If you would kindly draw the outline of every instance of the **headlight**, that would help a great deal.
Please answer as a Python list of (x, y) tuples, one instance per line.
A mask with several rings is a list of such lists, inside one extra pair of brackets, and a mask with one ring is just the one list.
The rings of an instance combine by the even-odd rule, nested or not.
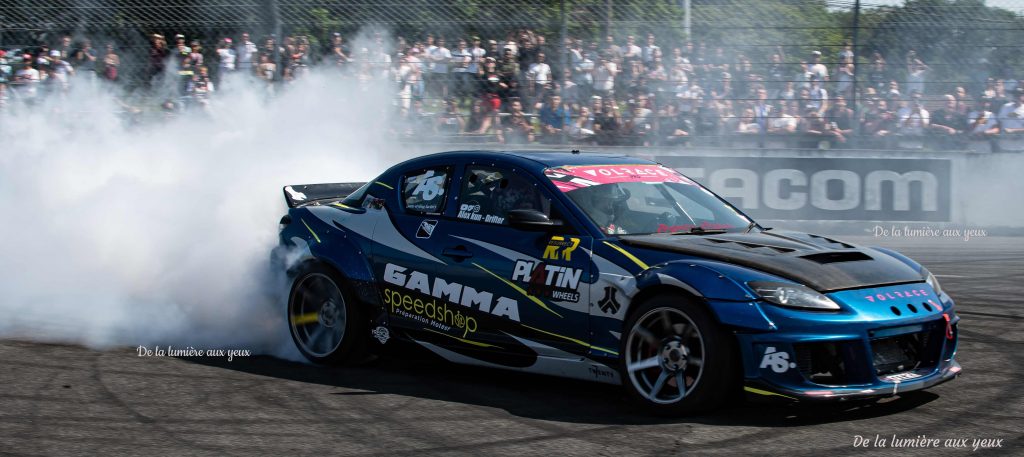
[(940, 285), (936, 277), (927, 269), (922, 267), (922, 273), (924, 273), (926, 283), (935, 291), (936, 295), (940, 295), (942, 293)]
[(821, 310), (840, 310), (839, 306), (829, 298), (814, 290), (805, 286), (790, 283), (768, 282), (755, 281), (748, 284), (759, 296), (768, 302), (782, 306), (795, 308)]

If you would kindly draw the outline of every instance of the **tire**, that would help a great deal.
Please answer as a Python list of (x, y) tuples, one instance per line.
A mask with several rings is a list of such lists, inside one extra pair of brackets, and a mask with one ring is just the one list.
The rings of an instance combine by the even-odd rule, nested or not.
[(344, 279), (334, 269), (319, 263), (311, 263), (300, 268), (295, 275), (290, 292), (286, 316), (292, 338), (300, 352), (313, 363), (331, 365), (351, 364), (365, 360), (368, 333), (363, 311), (353, 298)]
[(642, 408), (654, 414), (675, 416), (708, 411), (722, 405), (733, 392), (738, 380), (738, 359), (734, 337), (722, 330), (706, 309), (691, 298), (680, 294), (658, 295), (643, 302), (632, 312), (627, 320), (620, 350), (620, 368), (624, 385), (630, 398)]

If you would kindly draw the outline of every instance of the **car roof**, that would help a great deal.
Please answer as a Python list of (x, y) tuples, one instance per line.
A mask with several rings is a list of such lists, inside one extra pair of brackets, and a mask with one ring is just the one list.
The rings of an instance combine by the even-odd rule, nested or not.
[(533, 162), (532, 166), (537, 166), (545, 168), (552, 167), (578, 165), (608, 165), (654, 163), (649, 160), (627, 155), (584, 152), (544, 151), (537, 150), (523, 151), (453, 151), (436, 153), (418, 157), (407, 161), (410, 163), (415, 161), (444, 159), (449, 160), (479, 160), (501, 156), (505, 159), (514, 162)]

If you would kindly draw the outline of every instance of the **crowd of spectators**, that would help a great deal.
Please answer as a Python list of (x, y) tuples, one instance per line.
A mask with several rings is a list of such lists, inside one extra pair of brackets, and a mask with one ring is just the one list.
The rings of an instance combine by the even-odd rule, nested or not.
[(86, 81), (90, 84), (95, 84), (97, 80), (118, 81), (121, 64), (121, 56), (116, 52), (114, 44), (108, 43), (100, 50), (95, 49), (91, 41), (87, 40), (75, 43), (70, 36), (65, 36), (52, 46), (44, 44), (25, 49), (0, 49), (0, 110), (7, 108), (13, 102), (19, 102), (31, 107), (39, 101), (55, 94), (59, 95), (66, 94), (73, 82)]
[[(254, 42), (249, 33), (219, 39), (212, 48), (178, 33), (170, 40), (152, 33), (142, 86), (172, 86), (176, 95), (161, 102), (165, 111), (205, 106), (217, 87), (237, 73), (264, 84), (269, 92), (284, 90), (318, 65), (361, 84), (381, 83), (393, 85), (395, 93), (392, 134), (405, 138), (511, 143), (560, 143), (641, 146), (675, 146), (699, 141), (710, 145), (723, 138), (791, 138), (797, 147), (843, 147), (852, 139), (938, 137), (965, 140), (1024, 132), (1024, 85), (1013, 74), (987, 80), (983, 87), (930, 83), (931, 68), (912, 50), (896, 65), (879, 52), (858, 60), (869, 67), (855, 72), (855, 48), (849, 43), (835, 51), (812, 50), (806, 55), (788, 56), (780, 46), (763, 56), (750, 56), (700, 42), (661, 43), (655, 34), (617, 36), (609, 35), (600, 40), (569, 38), (560, 46), (535, 31), (523, 29), (510, 32), (503, 38), (424, 36), (391, 40), (378, 33), (352, 44), (336, 32), (325, 43), (303, 36), (263, 37)], [(17, 98), (29, 106), (44, 96), (65, 93), (75, 80), (119, 82), (121, 59), (112, 43), (97, 52), (88, 40), (76, 43), (68, 35), (52, 47), (43, 45), (13, 56), (0, 52), (0, 108)]]

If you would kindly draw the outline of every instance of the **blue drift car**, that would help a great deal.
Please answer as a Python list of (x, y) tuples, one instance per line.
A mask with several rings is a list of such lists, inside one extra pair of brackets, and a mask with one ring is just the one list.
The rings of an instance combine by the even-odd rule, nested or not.
[(297, 349), (316, 364), (356, 362), (395, 339), (412, 342), (450, 361), (623, 385), (639, 404), (657, 413), (688, 413), (713, 408), (742, 389), (748, 396), (792, 400), (825, 400), (882, 397), (930, 387), (958, 376), (955, 304), (923, 266), (892, 250), (857, 246), (824, 236), (763, 228), (718, 196), (672, 169), (638, 158), (593, 154), (526, 152), (452, 152), (424, 156), (398, 164), (368, 183), (294, 185), (283, 188), (289, 209), (281, 221), (280, 244), (272, 256), (288, 269), (292, 281), (286, 314)]

